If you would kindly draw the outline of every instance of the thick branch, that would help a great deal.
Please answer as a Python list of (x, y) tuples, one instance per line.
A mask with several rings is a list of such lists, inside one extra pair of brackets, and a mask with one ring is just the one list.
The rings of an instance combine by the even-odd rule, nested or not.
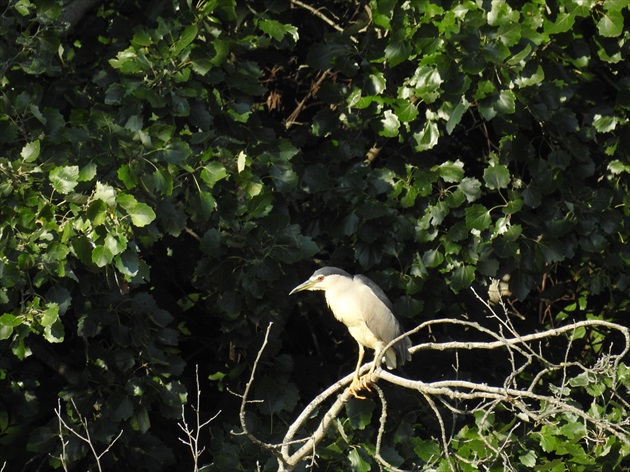
[[(454, 319), (442, 319), (426, 321), (390, 343), (390, 347), (405, 336), (409, 336), (433, 325), (445, 324), (462, 326), (485, 334), (491, 339), (487, 341), (457, 341), (421, 343), (409, 348), (412, 355), (422, 351), (494, 350), (499, 349), (507, 351), (512, 372), (502, 386), (495, 386), (463, 380), (449, 380), (426, 383), (420, 380), (407, 379), (377, 368), (370, 379), (375, 383), (380, 379), (403, 388), (418, 391), (425, 399), (436, 416), (441, 430), (441, 441), (451, 470), (456, 470), (455, 465), (446, 451), (448, 444), (445, 425), (434, 400), (439, 401), (455, 412), (449, 401), (476, 402), (473, 410), (494, 410), (499, 404), (517, 410), (520, 417), (536, 422), (544, 421), (560, 412), (567, 412), (583, 419), (585, 423), (613, 435), (630, 448), (630, 442), (627, 422), (613, 423), (604, 419), (596, 418), (575, 406), (570, 397), (553, 391), (548, 394), (535, 393), (534, 388), (547, 372), (563, 371), (560, 393), (564, 391), (569, 377), (567, 367), (576, 367), (585, 372), (596, 372), (597, 366), (590, 368), (578, 362), (570, 362), (568, 358), (573, 338), (571, 334), (582, 328), (603, 328), (620, 333), (625, 341), (619, 354), (609, 354), (601, 359), (602, 365), (615, 369), (630, 349), (630, 329), (614, 323), (596, 320), (576, 322), (569, 325), (523, 336), (519, 335), (509, 321), (502, 320), (492, 311), (499, 324), (498, 330), (492, 330), (470, 321)], [(247, 431), (245, 421), (245, 408), (257, 365), (267, 342), (270, 326), (256, 360), (250, 379), (246, 387), (241, 406), (241, 424), (244, 433), (254, 442), (266, 448), (278, 457), (279, 471), (290, 472), (308, 457), (315, 458), (317, 445), (323, 440), (329, 427), (341, 412), (351, 395), (347, 389), (338, 395), (323, 415), (312, 433), (301, 439), (295, 439), (298, 433), (320, 408), (335, 394), (351, 382), (353, 374), (347, 375), (318, 395), (300, 414), (288, 428), (281, 444), (267, 444), (254, 437)], [(533, 347), (532, 343), (564, 335), (568, 338), (564, 362), (554, 363), (546, 359), (541, 351)], [(517, 376), (534, 365), (533, 359), (543, 364), (539, 371), (535, 372), (528, 388), (517, 388)], [(377, 439), (376, 459), (381, 461), (380, 452), (387, 405), (382, 391), (378, 389), (382, 407), (381, 424)], [(371, 363), (361, 367), (362, 374), (368, 370)], [(295, 452), (290, 452), (293, 445), (299, 446)], [(502, 335), (505, 329), (510, 336)], [(538, 408), (531, 405), (536, 402)]]
[(379, 378), (404, 388), (416, 390), (425, 395), (434, 396), (445, 396), (452, 399), (463, 400), (488, 399), (495, 399), (516, 406), (526, 415), (537, 421), (549, 415), (553, 412), (535, 414), (523, 403), (523, 399), (534, 400), (543, 404), (550, 404), (554, 406), (560, 411), (568, 411), (580, 417), (586, 421), (614, 435), (630, 448), (630, 432), (620, 426), (612, 426), (607, 422), (600, 420), (577, 408), (571, 404), (551, 395), (542, 395), (524, 390), (491, 386), (473, 382), (458, 380), (427, 383), (416, 380), (410, 380), (385, 371), (381, 370), (376, 374)]

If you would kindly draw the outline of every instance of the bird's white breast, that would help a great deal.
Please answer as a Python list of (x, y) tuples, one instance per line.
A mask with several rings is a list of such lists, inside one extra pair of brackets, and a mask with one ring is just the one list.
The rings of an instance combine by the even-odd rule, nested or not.
[(367, 287), (363, 295), (358, 297), (355, 291), (352, 296), (346, 294), (343, 285), (336, 290), (326, 290), (326, 300), (331, 310), (336, 318), (347, 326), (352, 337), (359, 343), (366, 347), (373, 349), (381, 349), (385, 344), (373, 334), (364, 321), (364, 311), (369, 308), (365, 305), (373, 301), (374, 296)]

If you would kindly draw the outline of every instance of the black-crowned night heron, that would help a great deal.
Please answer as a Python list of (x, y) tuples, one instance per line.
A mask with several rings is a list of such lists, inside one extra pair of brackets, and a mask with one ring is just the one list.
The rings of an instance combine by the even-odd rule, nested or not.
[[(332, 267), (324, 267), (314, 272), (308, 280), (293, 289), (290, 294), (305, 290), (324, 290), (327, 303), (336, 318), (346, 325), (351, 335), (359, 344), (359, 356), (353, 380), (349, 388), (351, 394), (357, 398), (363, 398), (356, 393), (363, 389), (369, 389), (369, 380), (376, 367), (384, 360), (388, 368), (392, 369), (412, 359), (408, 350), (411, 345), (409, 338), (405, 337), (383, 353), (383, 349), (393, 340), (403, 334), (402, 327), (394, 315), (391, 302), (381, 288), (368, 277), (361, 275), (352, 275), (338, 268)], [(375, 350), (375, 358), (369, 371), (363, 378), (358, 377), (365, 353), (365, 347)]]

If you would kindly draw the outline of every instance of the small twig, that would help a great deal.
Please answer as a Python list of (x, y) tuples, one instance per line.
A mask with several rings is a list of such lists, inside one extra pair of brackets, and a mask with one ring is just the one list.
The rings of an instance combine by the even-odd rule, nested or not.
[(377, 385), (375, 384), (371, 387), (378, 393), (381, 404), (381, 414), (379, 420), (379, 429), (378, 429), (374, 456), (377, 461), (383, 466), (394, 472), (404, 472), (403, 470), (396, 467), (383, 458), (381, 454), (382, 441), (385, 432), (387, 416), (387, 402), (383, 390)]
[(213, 417), (201, 423), (200, 411), (201, 407), (201, 392), (198, 369), (198, 365), (196, 365), (196, 404), (192, 408), (195, 414), (195, 428), (191, 432), (186, 419), (185, 405), (182, 405), (181, 419), (178, 425), (185, 435), (185, 438), (178, 438), (180, 442), (181, 442), (189, 447), (193, 460), (193, 470), (196, 472), (199, 470), (198, 463), (200, 457), (205, 450), (205, 446), (199, 449), (199, 443), (201, 430), (218, 417), (222, 410), (219, 410)]
[[(569, 403), (550, 395), (543, 395), (523, 390), (492, 386), (468, 381), (440, 381), (428, 383), (420, 381), (407, 379), (385, 371), (379, 371), (378, 376), (387, 381), (405, 388), (417, 390), (424, 395), (435, 396), (442, 395), (454, 399), (463, 399), (467, 400), (478, 399), (499, 399), (507, 403), (514, 403), (515, 399), (528, 399), (537, 401), (542, 405), (550, 405), (563, 411), (567, 411), (576, 415), (588, 422), (607, 431), (615, 436), (630, 448), (630, 432), (626, 431), (621, 427), (616, 428), (608, 423), (592, 416)], [(537, 418), (550, 415), (547, 413)]]
[(449, 469), (453, 472), (455, 472), (455, 468), (447, 451), (449, 447), (449, 442), (446, 437), (446, 431), (444, 422), (439, 410), (431, 397), (423, 393), (423, 396), (433, 411), (437, 419), (438, 423), (440, 427), (441, 435), (441, 440), (445, 456), (449, 465)]
[[(61, 424), (67, 430), (82, 441), (86, 443), (90, 449), (95, 460), (99, 472), (102, 472), (102, 467), (100, 461), (103, 456), (109, 452), (118, 439), (122, 436), (123, 432), (122, 429), (118, 434), (99, 455), (96, 450), (89, 432), (89, 425), (86, 418), (82, 416), (78, 408), (73, 399), (70, 399), (71, 403), (79, 418), (79, 421), (86, 435), (83, 435), (66, 423), (61, 414), (61, 404), (59, 399), (58, 402), (58, 409), (54, 410), (58, 418), (60, 425), (60, 436), (62, 439), (62, 454), (65, 454), (65, 445), (63, 439), (63, 435), (61, 431)], [(63, 464), (65, 464), (65, 455)]]
[[(417, 391), (428, 404), (439, 425), (443, 457), (451, 471), (457, 470), (457, 461), (483, 467), (487, 464), (473, 464), (467, 459), (448, 452), (454, 430), (449, 435), (437, 401), (456, 415), (483, 412), (482, 423), (501, 407), (513, 411), (521, 420), (539, 423), (547, 422), (559, 413), (571, 414), (604, 434), (612, 435), (630, 448), (630, 421), (623, 420), (614, 422), (603, 417), (596, 417), (575, 406), (567, 388), (573, 369), (588, 375), (614, 377), (624, 356), (630, 351), (630, 328), (606, 321), (586, 320), (528, 335), (520, 335), (509, 320), (502, 320), (489, 304), (483, 303), (491, 312), (490, 318), (499, 324), (494, 330), (474, 322), (458, 319), (439, 319), (426, 321), (392, 341), (382, 352), (404, 338), (435, 325), (453, 325), (476, 331), (488, 337), (487, 341), (455, 341), (419, 343), (408, 350), (413, 355), (425, 351), (454, 351), (457, 357), (460, 350), (507, 350), (506, 361), (511, 370), (500, 385), (495, 386), (461, 379), (426, 382), (404, 378), (379, 368), (374, 371), (371, 381), (375, 383), (380, 379), (403, 388)], [(245, 408), (256, 370), (269, 335), (270, 325), (255, 362), (241, 402), (241, 426), (245, 435), (277, 456), (280, 472), (290, 472), (309, 458), (314, 467), (317, 445), (323, 440), (329, 427), (336, 422), (350, 396), (348, 389), (338, 392), (349, 384), (354, 374), (348, 374), (315, 397), (301, 412), (288, 428), (281, 444), (266, 444), (255, 438), (247, 431), (245, 420)], [(619, 354), (613, 354), (612, 349), (592, 367), (569, 359), (575, 331), (583, 328), (603, 328), (620, 334), (626, 340)], [(504, 470), (514, 470), (507, 452), (514, 440), (511, 435), (521, 423), (515, 423), (508, 434), (498, 444), (485, 437), (483, 427), (479, 432), (480, 438), (493, 455), (486, 460), (503, 461)], [(381, 414), (374, 456), (380, 467), (398, 470), (382, 458), (381, 453), (387, 416), (387, 403), (381, 388), (375, 384), (381, 403)], [(542, 347), (547, 340), (565, 336), (566, 347), (562, 361), (555, 362), (547, 358)], [(302, 439), (294, 439), (307, 422), (314, 417), (317, 409), (333, 398), (336, 393), (336, 398), (323, 414), (318, 414), (320, 419), (314, 431)], [(560, 387), (547, 392), (542, 382), (545, 374), (560, 372)], [(629, 405), (613, 390), (609, 401), (615, 400), (624, 405)], [(535, 366), (535, 370), (524, 385), (523, 374)], [(370, 362), (360, 368), (362, 374), (370, 368)], [(453, 405), (460, 403), (472, 408), (457, 408)], [(508, 308), (501, 304), (506, 316)], [(298, 446), (294, 453), (291, 446)]]
[(287, 129), (297, 123), (297, 118), (305, 106), (307, 101), (316, 94), (320, 87), (323, 81), (328, 77), (330, 73), (330, 69), (328, 69), (319, 73), (315, 81), (311, 86), (307, 94), (302, 98), (294, 110), (287, 118), (284, 123), (284, 124)]
[(327, 16), (317, 9), (299, 0), (288, 0), (293, 4), (307, 10), (316, 16), (339, 32), (343, 32), (344, 29)]
[(254, 381), (256, 371), (261, 358), (268, 342), (268, 338), (273, 324), (273, 322), (270, 322), (265, 333), (264, 339), (253, 365), (251, 374), (244, 391), (242, 398), (239, 414), (240, 425), (243, 433), (252, 442), (275, 453), (276, 446), (263, 442), (253, 435), (248, 429), (246, 423), (246, 406), (248, 402), (248, 396)]
[(60, 439), (61, 445), (62, 450), (60, 456), (58, 457), (65, 472), (68, 472), (68, 468), (66, 462), (66, 447), (68, 443), (63, 436), (63, 423), (61, 419), (61, 400), (62, 399), (58, 398), (58, 407), (54, 410), (58, 418), (59, 431), (58, 435)]

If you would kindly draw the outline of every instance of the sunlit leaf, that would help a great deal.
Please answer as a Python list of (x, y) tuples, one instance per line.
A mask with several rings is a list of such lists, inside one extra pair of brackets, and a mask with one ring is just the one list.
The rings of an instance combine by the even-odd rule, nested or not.
[(438, 143), (439, 137), (439, 132), (437, 124), (434, 122), (427, 120), (421, 132), (414, 133), (413, 137), (415, 142), (415, 149), (419, 152), (431, 149)]
[(390, 137), (394, 137), (398, 135), (398, 131), (400, 126), (400, 121), (396, 115), (392, 110), (387, 110), (384, 112), (384, 116), (381, 121), (382, 127), (379, 133), (381, 136)]
[(55, 168), (50, 172), (49, 177), (54, 190), (62, 194), (67, 194), (74, 190), (78, 183), (79, 173), (79, 166), (61, 166)]
[(624, 26), (624, 18), (622, 12), (619, 10), (607, 10), (602, 16), (597, 23), (598, 33), (605, 37), (617, 37), (622, 34)]
[(503, 165), (495, 164), (497, 165), (492, 165), (486, 168), (484, 171), (483, 177), (487, 187), (491, 189), (497, 189), (506, 188), (510, 182), (511, 178), (510, 173), (507, 167)]
[(33, 162), (39, 157), (41, 144), (39, 139), (31, 142), (25, 145), (22, 149), (20, 154), (24, 162)]

